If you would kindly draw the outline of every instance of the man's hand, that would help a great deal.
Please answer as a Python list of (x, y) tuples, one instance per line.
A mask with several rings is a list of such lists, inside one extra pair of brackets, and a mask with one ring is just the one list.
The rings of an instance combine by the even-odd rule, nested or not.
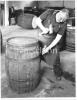
[(47, 34), (49, 31), (48, 27), (47, 29), (46, 27), (43, 31), (42, 33), (41, 31), (41, 35)]
[(42, 55), (43, 55), (49, 52), (50, 48), (45, 46), (44, 47), (42, 51)]
[(49, 26), (49, 28), (45, 28), (41, 34), (43, 35), (44, 34), (52, 34), (53, 32), (53, 28), (51, 23)]

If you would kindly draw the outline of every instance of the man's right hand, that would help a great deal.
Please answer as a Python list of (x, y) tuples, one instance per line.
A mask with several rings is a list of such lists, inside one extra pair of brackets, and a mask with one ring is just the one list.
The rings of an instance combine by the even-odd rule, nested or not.
[(53, 28), (51, 23), (49, 26), (49, 28), (45, 28), (41, 34), (52, 34), (53, 32)]
[(48, 27), (47, 29), (46, 27), (43, 31), (42, 33), (41, 31), (41, 35), (47, 34), (49, 31)]

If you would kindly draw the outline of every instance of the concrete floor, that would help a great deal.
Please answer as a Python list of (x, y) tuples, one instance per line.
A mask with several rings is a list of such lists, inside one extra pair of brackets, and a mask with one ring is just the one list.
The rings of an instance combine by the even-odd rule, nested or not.
[[(12, 88), (8, 87), (7, 74), (6, 76), (5, 65), (5, 49), (1, 55), (0, 54), (1, 58), (1, 97), (4, 98), (18, 98), (33, 97), (75, 97), (75, 83), (69, 80), (70, 79), (65, 79), (63, 76), (62, 79), (60, 81), (56, 80), (55, 76), (52, 70), (48, 69), (45, 69), (45, 70), (40, 83), (37, 88), (33, 91), (29, 93), (19, 94), (12, 90), (10, 89)], [(70, 52), (65, 50), (65, 51), (60, 52), (60, 54), (61, 64), (64, 71), (68, 72), (74, 76), (75, 78), (75, 54), (74, 52)], [(15, 27), (12, 27), (10, 32), (9, 34), (7, 34), (9, 29), (9, 28), (3, 30), (2, 32), (4, 43), (5, 44), (6, 39), (9, 37), (14, 36), (14, 34), (18, 36), (19, 35), (21, 36), (22, 35), (21, 32), (23, 31), (17, 31), (17, 29), (15, 32), (11, 32), (12, 31), (14, 31), (15, 29)], [(25, 35), (27, 36), (31, 36), (33, 34), (32, 32), (34, 31), (27, 31), (29, 30), (25, 31), (29, 34), (24, 34), (26, 33), (24, 31), (23, 33), (24, 37)], [(45, 66), (47, 66), (46, 63), (45, 64), (42, 60), (41, 65), (42, 69)], [(36, 33), (36, 31), (34, 32), (35, 35), (33, 36), (38, 37)], [(69, 56), (69, 60), (68, 58)], [(49, 60), (51, 60), (50, 58)]]

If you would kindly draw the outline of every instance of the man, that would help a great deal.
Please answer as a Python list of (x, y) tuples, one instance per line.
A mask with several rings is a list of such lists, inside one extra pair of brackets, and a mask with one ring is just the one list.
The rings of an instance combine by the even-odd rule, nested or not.
[[(46, 11), (41, 15), (39, 16), (41, 17), (37, 18), (38, 22), (37, 20), (38, 23), (37, 23), (40, 28), (42, 31), (40, 34), (41, 35), (47, 39), (47, 38), (52, 40), (49, 42), (51, 43), (48, 43), (44, 44), (44, 49), (43, 47), (42, 53), (44, 61), (46, 61), (47, 64), (55, 66), (53, 67), (55, 75), (58, 77), (60, 77), (62, 73), (62, 71), (60, 66), (60, 62), (59, 49), (60, 44), (59, 46), (59, 44), (61, 39), (65, 32), (67, 24), (67, 20), (69, 16), (69, 13), (67, 9), (63, 9), (60, 11), (56, 11), (49, 9)], [(50, 54), (49, 52), (50, 50)]]

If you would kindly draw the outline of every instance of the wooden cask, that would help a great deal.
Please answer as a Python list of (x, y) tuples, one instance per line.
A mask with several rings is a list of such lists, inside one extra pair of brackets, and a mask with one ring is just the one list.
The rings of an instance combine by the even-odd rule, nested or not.
[(8, 76), (9, 86), (14, 90), (18, 92), (18, 93), (29, 92), (36, 88), (39, 83), (40, 79), (40, 56), (39, 58), (40, 54), (40, 50), (39, 45), (37, 40), (33, 38), (23, 37), (15, 37), (11, 38), (7, 40), (6, 49), (6, 63), (5, 63), (7, 75)]
[(32, 22), (33, 18), (35, 15), (34, 14), (22, 13), (18, 16), (17, 21), (17, 25), (23, 28), (28, 29), (33, 29)]
[(67, 26), (66, 39), (66, 50), (74, 52), (75, 50), (75, 27), (71, 26), (69, 26), (68, 28)]

